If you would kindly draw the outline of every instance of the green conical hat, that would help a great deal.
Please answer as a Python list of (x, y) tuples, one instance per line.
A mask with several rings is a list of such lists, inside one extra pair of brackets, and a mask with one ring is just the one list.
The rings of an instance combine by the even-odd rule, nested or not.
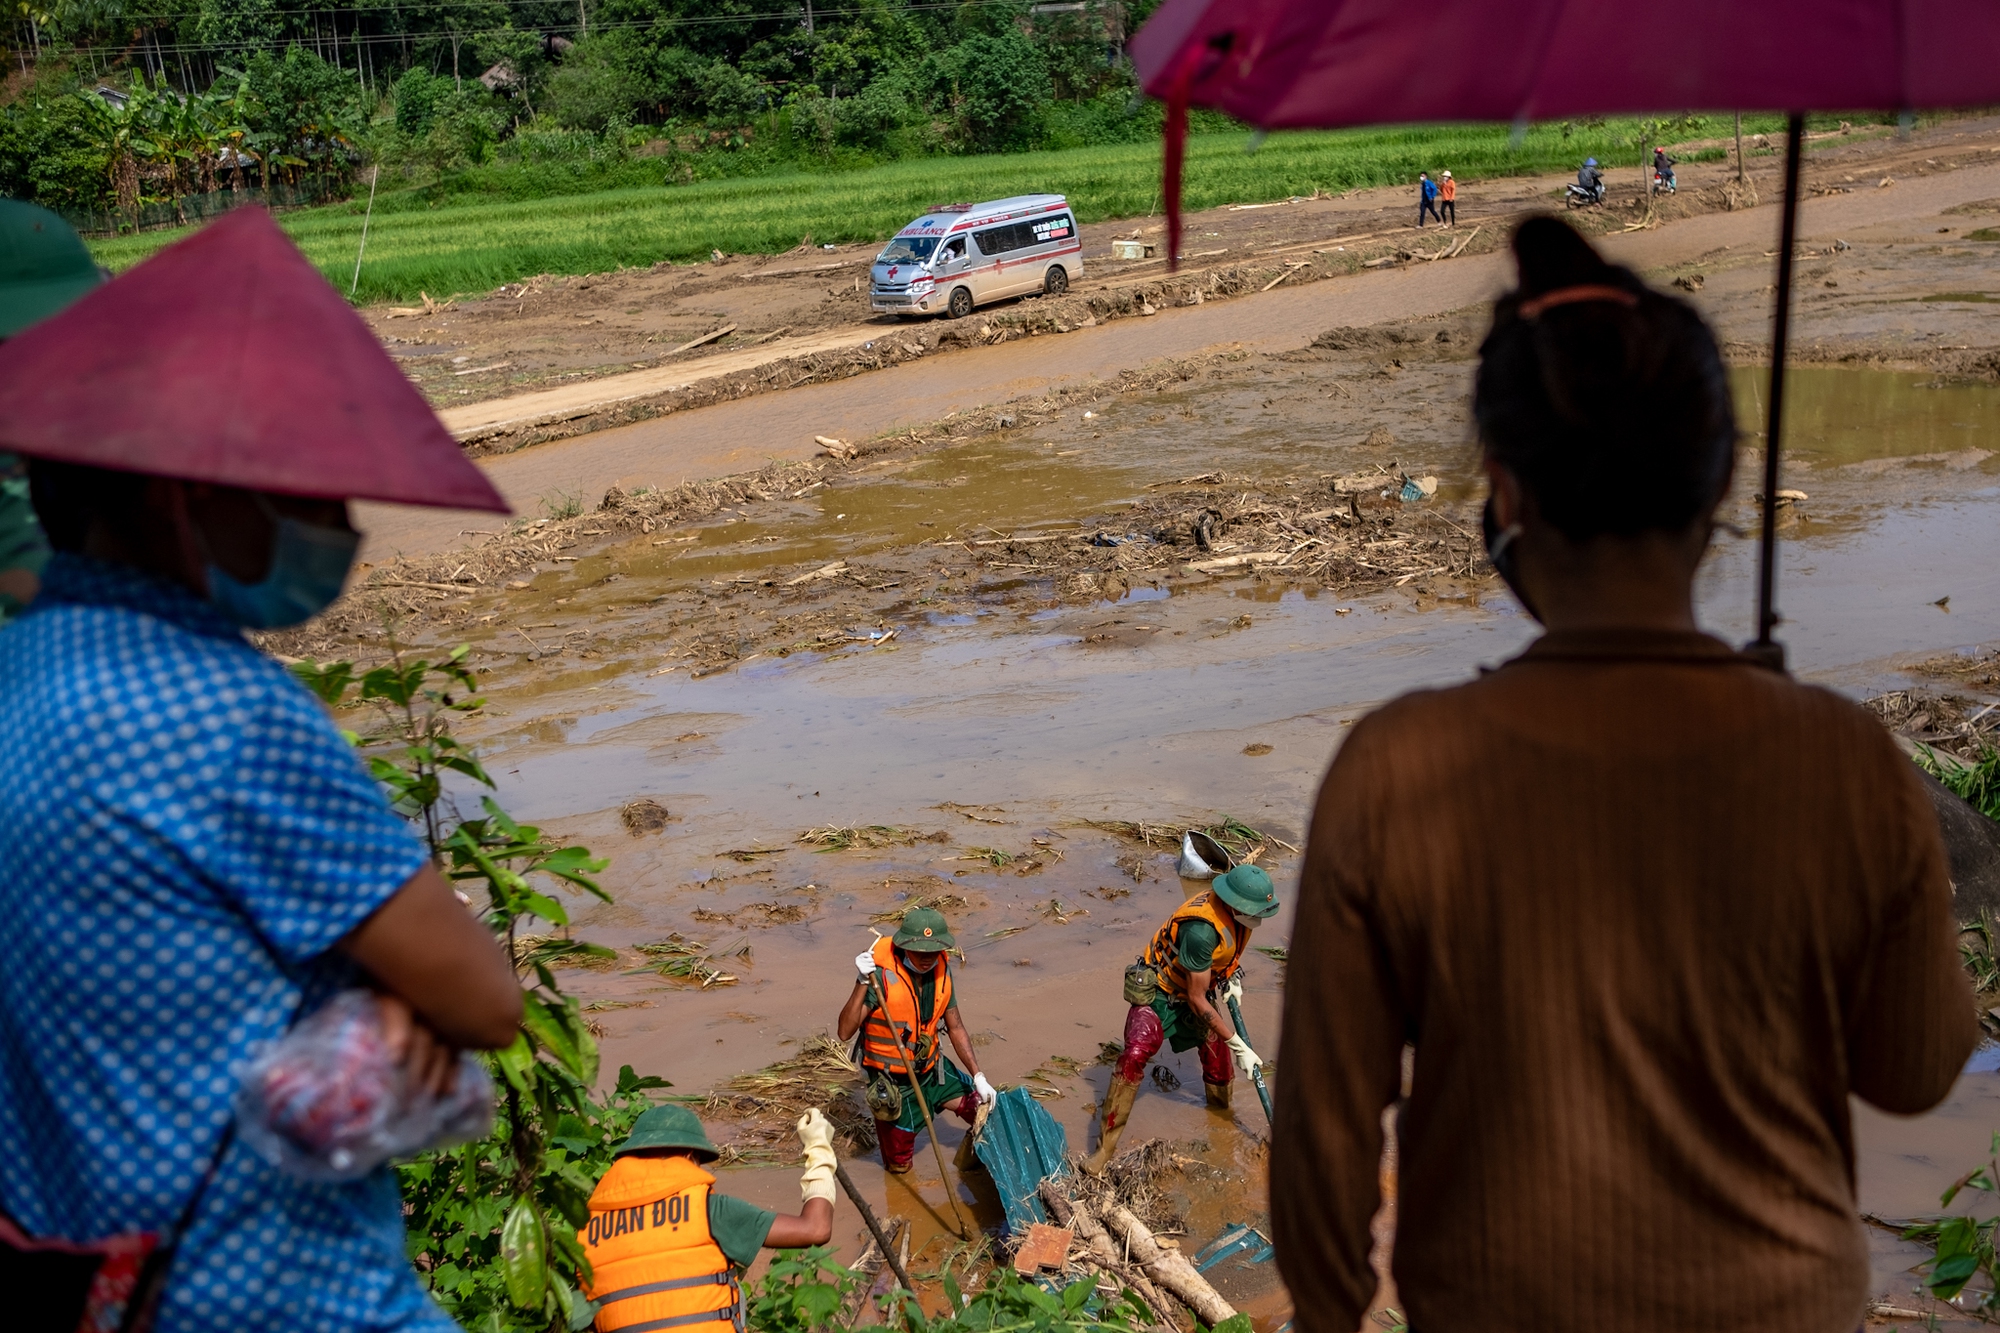
[(1212, 880), (1212, 888), (1217, 897), (1234, 910), (1245, 915), (1266, 918), (1276, 913), (1279, 907), (1274, 885), (1266, 872), (1258, 866), (1245, 864), (1237, 867)]
[(913, 952), (942, 952), (955, 947), (955, 940), (942, 914), (930, 908), (917, 908), (905, 915), (892, 941), (896, 947)]
[(682, 1105), (663, 1105), (647, 1110), (636, 1121), (628, 1138), (616, 1149), (614, 1156), (641, 1149), (666, 1148), (689, 1149), (704, 1155), (704, 1160), (714, 1160), (719, 1154), (709, 1139), (698, 1117)]

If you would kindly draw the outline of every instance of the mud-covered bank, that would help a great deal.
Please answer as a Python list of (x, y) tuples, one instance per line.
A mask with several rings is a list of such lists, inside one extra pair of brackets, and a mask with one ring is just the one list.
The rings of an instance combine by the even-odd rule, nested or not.
[[(794, 1207), (792, 1172), (768, 1166), (792, 1103), (744, 1075), (787, 1064), (830, 1101), (847, 1083), (811, 1057), (848, 986), (852, 955), (914, 900), (942, 900), (966, 948), (960, 1001), (990, 1075), (1034, 1088), (1080, 1148), (1123, 1020), (1118, 971), (1186, 890), (1164, 846), (1135, 842), (1122, 828), (1237, 819), (1267, 834), (1266, 863), (1289, 892), (1311, 791), (1350, 721), (1404, 689), (1453, 682), (1518, 650), (1534, 633), (1478, 557), (1476, 456), (1464, 408), (1480, 317), (1471, 313), (1328, 334), (1291, 353), (1229, 349), (947, 419), (754, 475), (611, 498), (606, 507), (519, 525), (457, 554), (373, 568), (338, 613), (280, 644), (293, 655), (379, 657), (388, 613), (399, 641), (422, 653), (469, 641), (488, 703), (464, 734), (481, 746), (512, 810), (611, 856), (611, 906), (578, 906), (579, 933), (619, 951), (612, 967), (569, 976), (602, 1031), (607, 1069), (627, 1062), (714, 1101), (718, 1130), (741, 1154), (731, 1191)], [(1833, 361), (1799, 370), (1786, 465), (1779, 600), (1796, 669), (1857, 697), (1902, 693), (1883, 715), (1913, 738), (1966, 748), (2000, 715), (1990, 653), (2000, 641), (2000, 388), (1919, 368), (1888, 372)], [(1193, 1059), (1167, 1057), (1139, 1100), (1130, 1141), (1160, 1138), (1200, 1168), (1177, 1180), (1196, 1247), (1229, 1222), (1261, 1222), (1262, 1114), (1248, 1097), (1225, 1115), (1204, 1109)], [(1932, 1173), (1959, 1174), (2000, 1076), (1974, 1071), (1942, 1113), (1910, 1123), (1860, 1116), (1862, 1206), (1889, 1216), (1919, 1210)], [(1698, 593), (1704, 620), (1731, 641), (1750, 637), (1762, 375), (1745, 367), (1737, 385), (1748, 441)], [(890, 1181), (857, 1156), (864, 1190), (935, 1237), (945, 1188), (924, 1156), (914, 1177)], [(1255, 956), (1245, 1013), (1262, 1049), (1274, 1039), (1285, 965)], [(1882, 1308), (1909, 1309), (1913, 1249), (1873, 1232)], [(1267, 1333), (1285, 1319), (1282, 1289), (1243, 1292)], [(694, 956), (733, 981), (661, 975), (660, 963)], [(1712, 268), (1694, 300), (1735, 299)], [(850, 1255), (858, 1225), (843, 1204), (838, 1235)], [(1257, 940), (1282, 949), (1288, 913)], [(867, 1128), (849, 1105), (850, 1152)]]

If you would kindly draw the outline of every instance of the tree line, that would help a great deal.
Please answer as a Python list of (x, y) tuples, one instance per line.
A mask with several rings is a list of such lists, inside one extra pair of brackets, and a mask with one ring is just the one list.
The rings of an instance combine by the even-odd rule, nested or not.
[[(1131, 116), (1134, 89), (1122, 42), (1158, 0), (795, 0), (395, 0), (329, 6), (278, 0), (61, 0), (46, 11), (30, 0), (13, 22), (15, 75), (0, 98), (0, 189), (76, 215), (106, 213), (136, 227), (145, 208), (183, 222), (194, 201), (230, 189), (329, 199), (353, 190), (365, 162), (431, 178), (522, 155), (671, 154), (679, 159), (751, 153), (740, 169), (787, 163), (839, 165), (930, 154), (992, 152), (1126, 140), (1152, 133), (1152, 118)], [(680, 180), (711, 173), (680, 162)]]

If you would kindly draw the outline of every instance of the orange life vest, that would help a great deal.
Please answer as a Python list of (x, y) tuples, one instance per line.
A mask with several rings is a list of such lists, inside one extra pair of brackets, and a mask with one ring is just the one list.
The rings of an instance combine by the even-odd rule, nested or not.
[(598, 1333), (689, 1327), (696, 1333), (723, 1321), (743, 1330), (743, 1298), (734, 1268), (711, 1235), (707, 1205), (715, 1177), (689, 1158), (628, 1155), (617, 1159), (592, 1192), (588, 1225), (576, 1234), (591, 1262), (592, 1276), (584, 1285), (585, 1295), (602, 1303), (594, 1321)]
[(877, 939), (872, 951), (887, 1010), (875, 1009), (867, 1016), (862, 1029), (862, 1064), (901, 1077), (907, 1075), (891, 1031), (891, 1023), (916, 1066), (917, 1078), (925, 1078), (936, 1066), (940, 1052), (938, 1033), (954, 996), (948, 957), (942, 956), (931, 976), (936, 978), (930, 1021), (922, 1023), (913, 974), (898, 958), (889, 936)]
[(1239, 968), (1248, 933), (1236, 920), (1233, 914), (1208, 889), (1188, 900), (1164, 923), (1148, 946), (1143, 960), (1159, 974), (1161, 989), (1174, 999), (1185, 1001), (1189, 993), (1190, 974), (1179, 960), (1179, 935), (1185, 923), (1194, 920), (1206, 922), (1217, 930), (1220, 939), (1210, 965), (1212, 986), (1226, 982)]

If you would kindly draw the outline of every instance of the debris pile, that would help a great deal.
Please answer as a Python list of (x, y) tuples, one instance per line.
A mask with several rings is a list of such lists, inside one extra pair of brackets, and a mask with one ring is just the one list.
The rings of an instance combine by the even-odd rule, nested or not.
[(832, 1122), (843, 1156), (863, 1154), (875, 1148), (873, 1120), (862, 1093), (863, 1076), (843, 1044), (824, 1032), (805, 1041), (795, 1056), (734, 1078), (710, 1095), (702, 1109), (704, 1116), (722, 1116), (738, 1123), (723, 1156), (724, 1163), (751, 1160), (790, 1161), (796, 1158), (795, 1120), (811, 1107), (819, 1107)]
[(1119, 1157), (1104, 1177), (1092, 1177), (1076, 1167), (1041, 1182), (1038, 1195), (1052, 1222), (1070, 1234), (1063, 1271), (1098, 1275), (1134, 1292), (1163, 1328), (1186, 1328), (1189, 1312), (1200, 1325), (1213, 1328), (1237, 1313), (1176, 1245), (1161, 1238), (1184, 1228), (1157, 1182), (1165, 1175), (1177, 1174), (1186, 1164), (1166, 1142), (1156, 1140)]
[[(1893, 734), (1950, 757), (1974, 763), (2000, 746), (2000, 703), (1922, 686), (1879, 694), (1864, 702)], [(1972, 685), (2000, 680), (2000, 658), (1986, 658), (1982, 669), (1978, 659), (1959, 658), (1924, 664), (1919, 669), (1940, 668), (1933, 673), (1959, 675)]]

